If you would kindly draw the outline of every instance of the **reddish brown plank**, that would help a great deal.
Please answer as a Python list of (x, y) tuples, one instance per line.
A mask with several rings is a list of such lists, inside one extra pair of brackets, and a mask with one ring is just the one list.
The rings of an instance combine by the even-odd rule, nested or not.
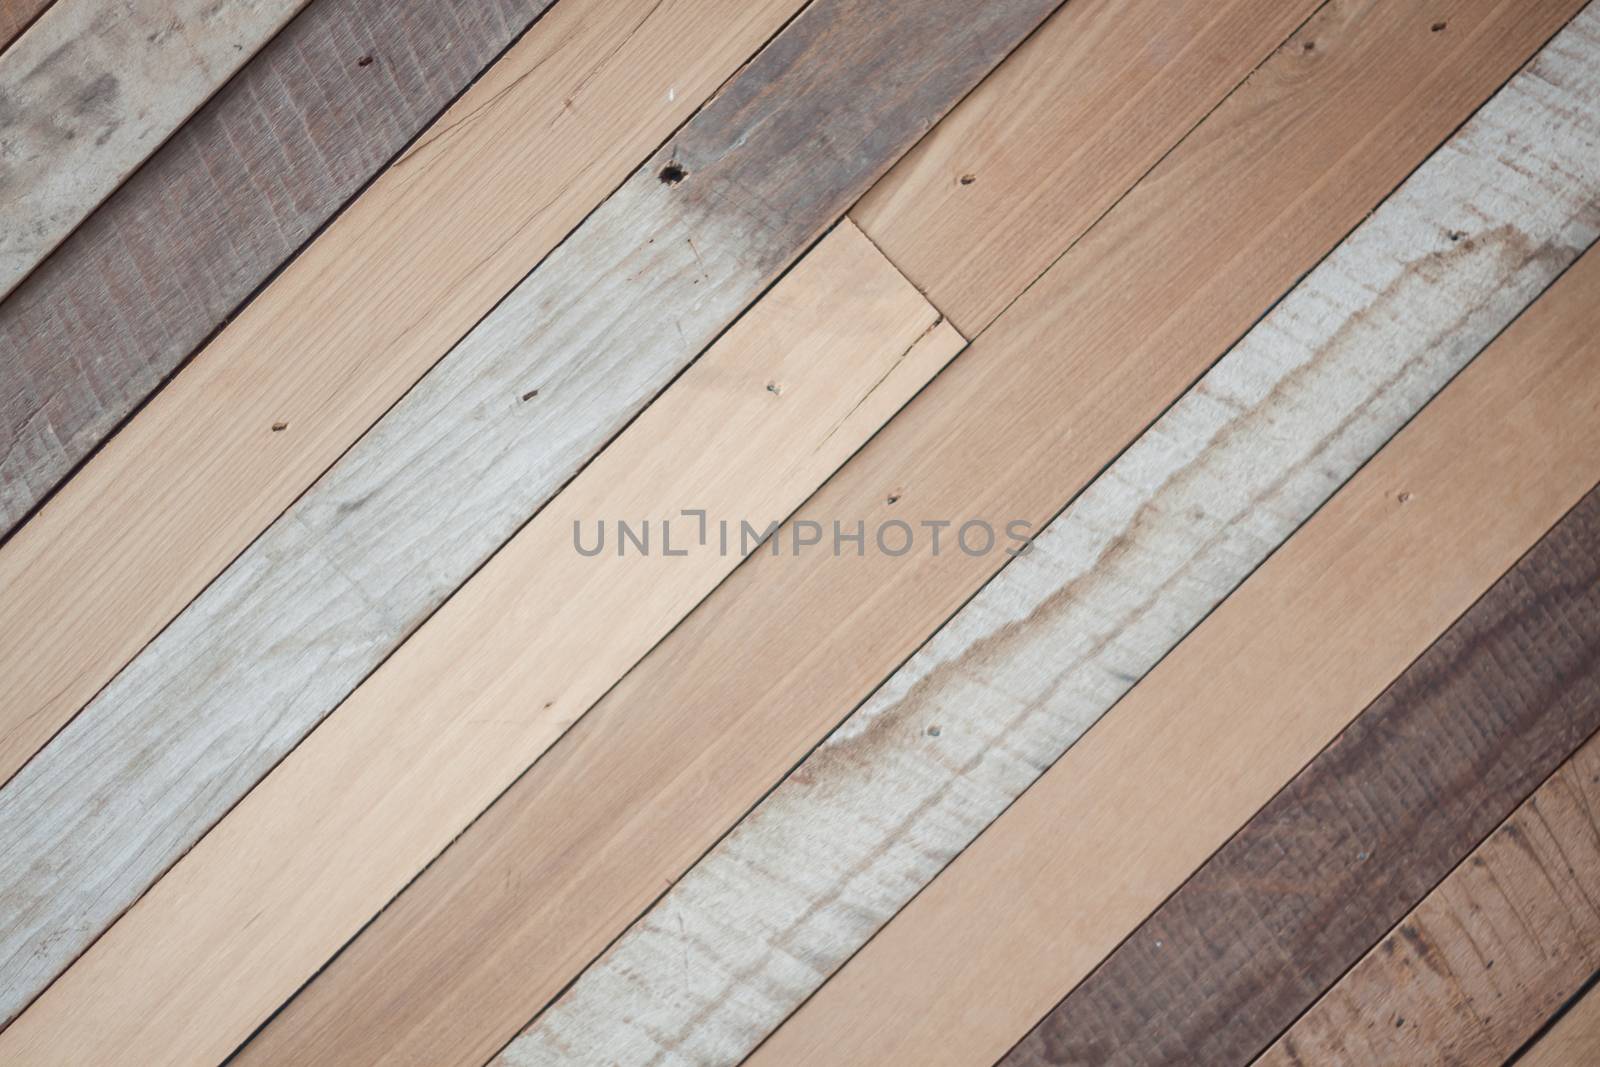
[(48, 7), (52, 0), (0, 0), (0, 50), (4, 49)]
[[(1256, 1063), (1258, 1067), (1298, 1067), (1375, 1064), (1414, 1067), (1498, 1067), (1538, 1032), (1545, 1022), (1585, 985), (1600, 964), (1600, 737), (1589, 740), (1353, 968)], [(1593, 1060), (1567, 1060), (1568, 1067), (1589, 1067)]]
[(1592, 492), (1330, 746), (1282, 791), (1004, 1059), (1007, 1067), (1079, 1065), (1240, 1064), (1259, 1054), (1600, 726), (1600, 489)]
[(0, 519), (1, 540), (255, 291), (539, 15), (552, 0), (464, 0), (448, 4), (394, 4), (376, 0), (318, 0), (299, 15), (0, 305)]

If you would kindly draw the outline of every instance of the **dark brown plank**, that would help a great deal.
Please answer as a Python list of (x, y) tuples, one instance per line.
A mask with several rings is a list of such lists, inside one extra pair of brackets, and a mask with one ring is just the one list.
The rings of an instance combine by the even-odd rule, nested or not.
[(1026, 1037), (1003, 1061), (1008, 1067), (1247, 1063), (1269, 1045), (1600, 726), (1600, 490), (1593, 491), (1345, 731)]
[(0, 540), (4, 537), (258, 288), (541, 13), (552, 0), (462, 0), (446, 4), (397, 4), (376, 0), (317, 0), (302, 12), (96, 212), (0, 306)]
[[(1591, 738), (1282, 1037), (1253, 1067), (1301, 1067), (1375, 1064), (1411, 1067), (1502, 1067), (1600, 968), (1600, 737)], [(1593, 1067), (1593, 1059), (1572, 1058), (1562, 1067)]]

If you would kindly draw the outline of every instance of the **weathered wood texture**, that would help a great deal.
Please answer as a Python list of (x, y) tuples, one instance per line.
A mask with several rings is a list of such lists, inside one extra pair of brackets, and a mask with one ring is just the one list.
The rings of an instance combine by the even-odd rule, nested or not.
[[(830, 1), (793, 23), (725, 92), (601, 208), (322, 480), (210, 587), (0, 793), (0, 951), (11, 1013), (63, 968), (493, 552), (921, 133), (1049, 10), (1035, 0), (987, 7), (985, 22), (966, 21), (971, 38), (948, 33), (950, 8)], [(868, 95), (889, 68), (902, 74), (905, 92)], [(676, 186), (657, 179), (670, 159), (689, 172)]]
[[(1156, 182), (1135, 191), (831, 481), (800, 514), (825, 525), (976, 518), (1043, 524), (1437, 145), (1576, 9), (1504, 4), (1453, 4), (1468, 43), (1445, 34), (1398, 32), (1381, 17), (1392, 5), (1360, 8), (1378, 24), (1325, 23), (1327, 49), (1283, 53), (1284, 73), (1254, 80), (1158, 169)], [(257, 1064), (311, 1059), (343, 1033), (363, 1031), (399, 1050), (455, 1027), (519, 1027), (610, 941), (998, 568), (1000, 559), (946, 551), (934, 558), (923, 535), (918, 551), (898, 556), (750, 560), (410, 887), (258, 1037)], [(1229, 146), (1259, 163), (1240, 172)], [(374, 1020), (408, 1020), (376, 1035)]]
[(1600, 252), (1583, 257), (1225, 601), (763, 1044), (749, 1063), (926, 1064), (990, 1062), (1001, 1056), (1332, 739), (1594, 485), (1600, 473), (1600, 358), (1591, 341), (1600, 322)]
[(52, 0), (0, 0), (0, 50), (8, 47), (19, 34), (37, 18), (39, 14), (49, 6)]
[(349, 199), (547, 7), (549, 0), (468, 0), (447, 4), (395, 4), (372, 0), (319, 0), (291, 22), (59, 247), (0, 307), (0, 540), (12, 529)]
[(0, 299), (5, 296), (307, 2), (296, 0), (126, 0), (110, 5), (94, 0), (58, 0), (0, 56), (0, 260)]
[(1592, 492), (1350, 727), (1055, 1009), (1004, 1060), (1007, 1067), (1248, 1063), (1274, 1041), (1600, 726), (1600, 492)]
[[(964, 341), (852, 225), (834, 231), (567, 486), (73, 966), (0, 1036), (0, 1060), (36, 1064), (221, 1061), (734, 567), (754, 542), (725, 549), (679, 509), (690, 500), (713, 516), (754, 516), (761, 525), (790, 513), (956, 353)], [(596, 557), (578, 555), (576, 529), (630, 516), (660, 516), (672, 526), (630, 553), (618, 532)], [(452, 1049), (459, 1062), (480, 1062), (498, 1045), (467, 1033)], [(368, 1057), (338, 1055), (322, 1062), (357, 1062)]]
[(1515, 1060), (1516, 1067), (1573, 1067), (1577, 1065), (1600, 1063), (1600, 995), (1592, 987), (1556, 1021), (1553, 1027), (1519, 1058)]
[[(1518, 1050), (1600, 967), (1600, 738), (1583, 746), (1351, 970), (1256, 1063), (1263, 1067), (1307, 1067), (1314, 1064), (1405, 1064), (1409, 1067), (1497, 1067)], [(1583, 1067), (1593, 1060), (1573, 1059), (1565, 1067)]]
[(0, 550), (0, 673), (12, 686), (0, 713), (0, 780), (8, 777), (94, 695), (613, 190), (800, 5), (801, 0), (568, 0), (555, 6), (84, 466)]
[(1070, 2), (853, 208), (852, 218), (967, 336), (974, 337), (1323, 2), (1319, 0), (1187, 0), (1129, 3), (1120, 0), (1076, 0)]
[[(779, 1022), (1111, 706), (1596, 238), (1600, 221), (1600, 17), (1584, 17), (1554, 42), (1042, 533), (1029, 554), (1008, 566), (507, 1051), (506, 1062), (726, 1062)], [(1149, 1029), (1116, 1055), (1157, 1059), (1168, 1040), (1183, 1063), (1227, 1036), (1214, 1017), (1194, 1012), (1193, 969), (1183, 968), (1167, 986), (1143, 986), (1145, 972), (1113, 987), (1107, 1003)], [(1226, 924), (1210, 916), (1194, 952), (1228, 952), (1215, 968), (1242, 983), (1258, 972), (1235, 971), (1246, 941), (1214, 934)], [(1065, 1029), (1086, 1063), (1115, 1062), (1094, 1027), (1076, 1021)], [(1220, 993), (1217, 1016), (1244, 1025), (1241, 997)], [(1365, 950), (1398, 916), (1392, 913), (1345, 960)], [(1577, 744), (1574, 736), (1533, 780), (1535, 784)], [(1254, 1055), (1293, 1019), (1292, 1013), (1244, 1055)], [(1278, 955), (1263, 955), (1257, 965), (1277, 976)], [(1477, 837), (1438, 862), (1447, 870)], [(1489, 817), (1491, 828), (1531, 786)], [(1271, 989), (1294, 1004), (1287, 982)]]

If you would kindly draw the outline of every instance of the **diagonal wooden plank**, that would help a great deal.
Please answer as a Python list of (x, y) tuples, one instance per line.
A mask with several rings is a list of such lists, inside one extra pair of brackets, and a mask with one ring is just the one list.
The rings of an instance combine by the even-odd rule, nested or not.
[(1600, 727), (1600, 491), (1593, 491), (1347, 729), (1049, 1015), (1002, 1062), (1009, 1067), (1078, 1064), (1239, 1064), (1254, 1059)]
[[(1257, 1061), (1261, 1067), (1308, 1067), (1313, 1064), (1391, 1063), (1497, 1067), (1518, 1050), (1600, 967), (1600, 740), (1587, 742)], [(1563, 1061), (1573, 1067), (1589, 1062), (1581, 1058)]]
[[(991, 5), (965, 38), (948, 33), (950, 9), (831, 0), (799, 20), (547, 261), (38, 755), (0, 794), (0, 950), (7, 1016), (48, 983), (556, 491), (914, 139), (1046, 12), (1054, 0)], [(900, 72), (903, 93), (868, 95), (888, 68)], [(675, 185), (658, 180), (669, 160), (689, 173)]]
[(1569, 1007), (1546, 1033), (1520, 1057), (1514, 1060), (1517, 1067), (1569, 1067), (1573, 1065), (1600, 1062), (1600, 996), (1591, 987), (1577, 1002)]
[[(1240, 98), (1115, 210), (825, 487), (800, 515), (825, 525), (975, 519), (1043, 523), (1376, 204), (1579, 7), (1467, 3), (1446, 12), (1464, 36), (1435, 35), (1388, 5), (1365, 6), (1323, 26), (1317, 53), (1285, 52), (1283, 75), (1249, 82)], [(302, 992), (240, 1056), (240, 1063), (311, 1062), (346, 1041), (382, 1042), (401, 1059), (460, 1029), (509, 1032), (522, 1025), (730, 826), (1000, 565), (951, 550), (933, 558), (924, 533), (918, 553), (750, 561), (620, 684)], [(1230, 144), (1261, 164), (1243, 174), (1224, 165)], [(708, 1031), (706, 1059), (726, 1057), (722, 1030)], [(798, 982), (817, 980), (797, 961)]]
[(0, 551), (0, 674), (13, 683), (0, 712), (0, 780), (9, 777), (554, 247), (800, 6), (802, 0), (575, 0), (555, 6), (52, 498)]
[(978, 334), (1076, 239), (1314, 11), (1322, 0), (1182, 0), (1160, 3), (1124, 3), (1117, 0), (1077, 0), (1067, 5), (873, 188), (852, 211), (852, 218), (968, 337)]
[(51, 2), (51, 0), (0, 0), (0, 51), (8, 47), (21, 32), (28, 27)]
[(0, 307), (0, 507), (0, 540), (176, 369), (548, 6), (548, 0), (471, 0), (450, 4), (395, 4), (372, 0), (319, 0), (291, 22), (60, 246)]
[(111, 5), (88, 0), (58, 0), (0, 56), (0, 254), (0, 299), (5, 296), (307, 2), (300, 0), (127, 0)]
[(1585, 255), (1289, 540), (763, 1044), (750, 1063), (926, 1064), (994, 1061), (1081, 980), (1593, 486), (1600, 472), (1600, 358), (1591, 341), (1600, 323), (1600, 251)]
[[(690, 502), (718, 515), (753, 516), (760, 525), (789, 513), (965, 343), (852, 225), (831, 234), (609, 446), (114, 927), (0, 1036), (0, 1059), (32, 1063), (213, 1061), (223, 1058), (483, 807), (708, 592), (758, 540), (725, 549), (679, 509)], [(661, 524), (631, 551), (620, 533), (588, 560), (579, 554), (578, 527), (658, 516)]]
[[(727, 1061), (748, 1049), (930, 879), (1311, 513), (1600, 234), (1600, 10), (1582, 16), (1425, 165), (1035, 541), (882, 687), (506, 1052), (506, 1063), (582, 1062), (601, 1054), (618, 1063)], [(1114, 1008), (1196, 1058), (1223, 1032), (1186, 997), (1139, 974), (1108, 994)], [(1216, 967), (1241, 981), (1236, 943), (1212, 935), (1202, 948), (1233, 946)], [(1140, 1037), (1122, 1055), (1159, 1054), (1161, 1043)], [(1098, 1043), (1083, 1062), (1112, 1062)]]

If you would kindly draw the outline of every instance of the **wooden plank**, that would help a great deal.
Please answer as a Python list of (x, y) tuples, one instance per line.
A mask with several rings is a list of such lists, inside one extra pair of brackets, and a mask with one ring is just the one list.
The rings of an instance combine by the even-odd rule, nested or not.
[[(1392, 1063), (1497, 1067), (1516, 1052), (1600, 967), (1600, 738), (1585, 744), (1256, 1062), (1263, 1067), (1304, 1067), (1311, 1064)], [(1563, 1061), (1571, 1066), (1591, 1062), (1581, 1058)]]
[[(721, 1061), (742, 1055), (931, 878), (1167, 652), (1600, 234), (1600, 159), (1600, 11), (1568, 28), (1087, 490), (872, 697), (507, 1051), (506, 1063), (586, 1062)], [(1173, 988), (1150, 987), (1160, 1012), (1123, 985), (1111, 1002), (1191, 1055), (1219, 1039), (1225, 1028)], [(1238, 968), (1237, 940), (1208, 935), (1195, 951), (1231, 949), (1221, 967)], [(1162, 1044), (1142, 1036), (1137, 1048), (1159, 1057)], [(1098, 1043), (1082, 1063), (1111, 1060)], [(1285, 1020), (1242, 1058), (1256, 1053), (1291, 1020)], [(1358, 954), (1388, 927), (1384, 922), (1353, 953)], [(1070, 1029), (1090, 1041), (1094, 1027)]]
[(769, 1038), (751, 1064), (811, 1062), (823, 1047), (831, 1064), (964, 1063), (997, 1059), (1161, 903), (1594, 485), (1600, 473), (1600, 362), (1591, 340), (1600, 322), (1600, 253), (1590, 252), (1459, 376), (1307, 523)]
[(1261, 1053), (1600, 727), (1600, 491), (1594, 491), (1193, 877), (1034, 1029), (1003, 1061), (1009, 1067), (1075, 1064), (1248, 1063)]
[[(725, 550), (680, 508), (690, 502), (714, 516), (780, 518), (791, 511), (936, 372), (965, 342), (849, 224), (835, 231), (601, 454), (69, 970), (0, 1036), (0, 1058), (31, 1063), (221, 1060), (738, 563), (755, 541)], [(659, 516), (654, 551), (631, 552), (620, 535), (589, 562), (578, 555), (577, 527)]]
[(0, 346), (7, 354), (0, 375), (0, 540), (11, 530), (341, 207), (521, 33), (549, 0), (470, 0), (449, 4), (391, 4), (373, 0), (319, 0), (291, 22), (58, 248), (0, 307)]
[(1515, 1062), (1518, 1067), (1569, 1067), (1573, 1065), (1600, 1062), (1600, 994), (1591, 988), (1557, 1020), (1552, 1028)]
[[(8, 862), (0, 865), (0, 957), (9, 1012), (26, 1003), (149, 886), (665, 385), (913, 140), (1041, 18), (1054, 0), (988, 5), (968, 38), (948, 33), (952, 8), (831, 0), (800, 19), (573, 236), (124, 671), (0, 793), (0, 836)], [(861, 102), (892, 61), (906, 93)], [(691, 173), (675, 186), (657, 179), (669, 159)]]
[(1194, 0), (1131, 4), (1110, 0), (1077, 0), (1067, 5), (894, 168), (852, 211), (852, 218), (969, 338), (981, 331), (1315, 10), (1322, 0)]
[(0, 175), (0, 299), (6, 295), (307, 2), (300, 0), (130, 0), (111, 6), (91, 0), (59, 0), (0, 56), (0, 155), (7, 163)]
[[(949, 550), (933, 558), (924, 535), (921, 552), (749, 562), (591, 712), (283, 1011), (240, 1057), (240, 1063), (305, 1063), (386, 1041), (400, 1060), (456, 1031), (513, 1033), (699, 856), (1000, 565)], [(1465, 4), (1450, 8), (1471, 42), (1441, 45), (1439, 35), (1395, 33), (1388, 4), (1364, 9), (1378, 24), (1333, 25), (1315, 61), (1285, 53), (1291, 77), (1270, 78), (1212, 116), (1196, 155), (1176, 150), (1155, 184), (1133, 194), (1062, 261), (817, 494), (800, 517), (827, 523), (987, 519), (1001, 529), (1014, 518), (1042, 525), (1443, 139), (1576, 8)], [(1244, 174), (1220, 165), (1230, 143), (1262, 163)], [(1276, 104), (1270, 129), (1257, 121), (1268, 100)], [(880, 744), (881, 732), (861, 739), (864, 755)], [(1324, 177), (1306, 178), (1313, 159)]]
[(51, 2), (51, 0), (0, 0), (0, 50), (8, 47), (21, 32), (28, 27)]
[(0, 675), (12, 681), (11, 698), (0, 711), (0, 780), (10, 776), (549, 252), (800, 5), (801, 0), (577, 0), (555, 6), (302, 254), (0, 549)]

